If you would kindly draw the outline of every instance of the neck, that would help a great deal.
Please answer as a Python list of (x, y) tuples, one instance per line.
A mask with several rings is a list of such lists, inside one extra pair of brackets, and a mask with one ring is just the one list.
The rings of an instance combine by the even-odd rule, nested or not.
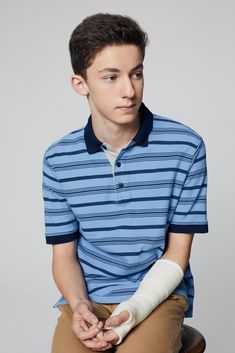
[(140, 123), (140, 117), (139, 112), (137, 116), (132, 122), (128, 124), (118, 125), (110, 121), (102, 122), (97, 119), (92, 114), (92, 124), (93, 130), (97, 138), (101, 141), (109, 144), (115, 149), (119, 149), (127, 145), (128, 142), (135, 136), (139, 129)]

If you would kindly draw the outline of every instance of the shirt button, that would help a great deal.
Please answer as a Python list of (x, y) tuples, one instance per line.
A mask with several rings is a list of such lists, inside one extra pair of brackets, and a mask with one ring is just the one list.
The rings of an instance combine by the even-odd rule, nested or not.
[(117, 184), (118, 189), (119, 188), (123, 188), (124, 184), (120, 182), (120, 183)]
[(122, 166), (121, 165), (121, 164), (118, 160), (116, 163), (117, 168), (118, 167)]

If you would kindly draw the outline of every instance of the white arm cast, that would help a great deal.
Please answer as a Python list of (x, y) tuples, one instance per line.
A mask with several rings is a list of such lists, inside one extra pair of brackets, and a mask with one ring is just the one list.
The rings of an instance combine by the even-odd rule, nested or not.
[(161, 303), (169, 296), (180, 283), (182, 281), (184, 274), (182, 269), (176, 262), (166, 259), (160, 259), (153, 265), (141, 282), (139, 287), (129, 300), (120, 303), (113, 312), (111, 316), (117, 315), (124, 310), (128, 310), (130, 314), (130, 318), (119, 326), (108, 327), (115, 331), (120, 338), (116, 344), (120, 344), (123, 339), (131, 329), (141, 322)]

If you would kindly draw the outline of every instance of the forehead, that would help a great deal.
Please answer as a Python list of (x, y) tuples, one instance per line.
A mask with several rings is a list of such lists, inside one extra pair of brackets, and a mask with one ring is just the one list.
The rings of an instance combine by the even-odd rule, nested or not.
[(135, 45), (124, 44), (122, 45), (116, 45), (108, 46), (103, 49), (99, 52), (98, 52), (89, 68), (87, 70), (93, 71), (93, 70), (97, 71), (101, 71), (108, 68), (116, 69), (122, 71), (127, 71), (132, 69), (143, 62), (143, 57), (140, 48)]

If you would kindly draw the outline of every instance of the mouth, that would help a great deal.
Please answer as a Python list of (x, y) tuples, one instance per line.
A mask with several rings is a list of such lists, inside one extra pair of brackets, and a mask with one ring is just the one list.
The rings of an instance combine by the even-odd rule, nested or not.
[(130, 109), (135, 107), (135, 104), (130, 104), (128, 105), (118, 106), (119, 109)]
[(136, 104), (128, 104), (126, 105), (118, 106), (117, 109), (124, 114), (132, 114), (136, 113)]

